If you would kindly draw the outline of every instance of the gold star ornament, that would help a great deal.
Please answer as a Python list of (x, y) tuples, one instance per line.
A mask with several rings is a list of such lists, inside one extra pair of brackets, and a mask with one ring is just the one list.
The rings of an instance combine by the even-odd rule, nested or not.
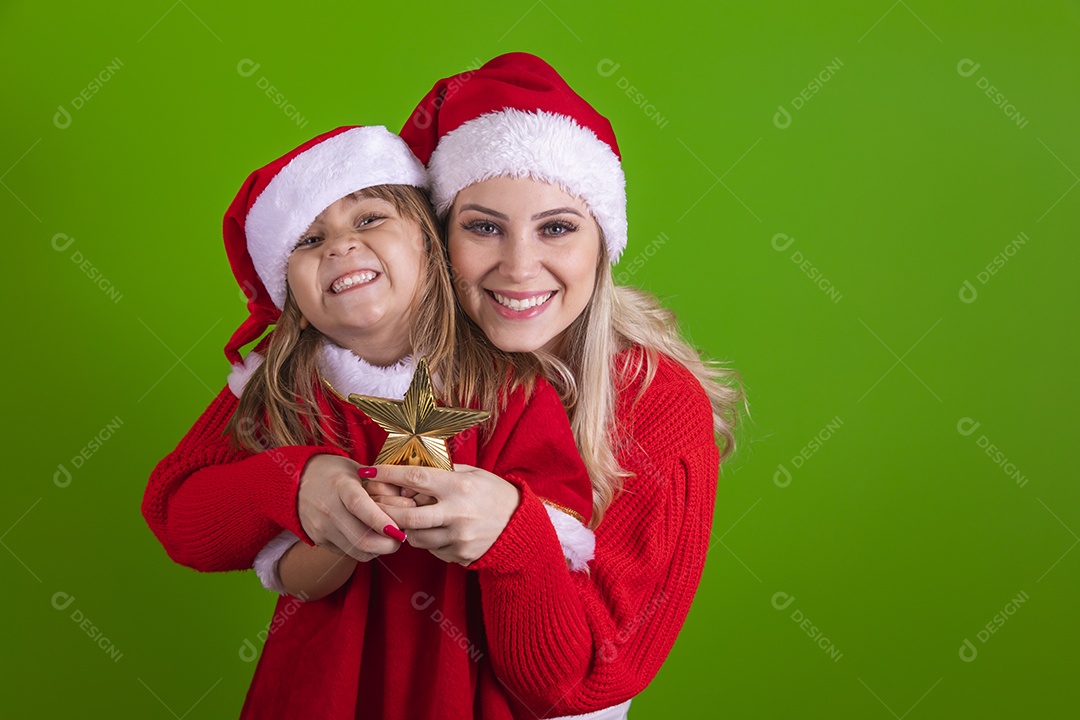
[(426, 359), (421, 357), (403, 401), (351, 394), (348, 399), (389, 434), (374, 464), (413, 465), (434, 467), (449, 471), (453, 470), (446, 439), (488, 418), (491, 412), (462, 408), (437, 406), (435, 400)]

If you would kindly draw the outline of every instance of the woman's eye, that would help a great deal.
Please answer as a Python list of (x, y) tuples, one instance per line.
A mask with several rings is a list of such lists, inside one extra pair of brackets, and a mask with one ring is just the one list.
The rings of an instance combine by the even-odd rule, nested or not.
[(546, 224), (542, 228), (542, 232), (549, 237), (560, 237), (573, 232), (578, 229), (575, 224), (565, 221), (552, 221)]
[(498, 234), (500, 229), (496, 224), (486, 220), (475, 220), (470, 222), (464, 223), (460, 226), (465, 230), (483, 236), (490, 236)]

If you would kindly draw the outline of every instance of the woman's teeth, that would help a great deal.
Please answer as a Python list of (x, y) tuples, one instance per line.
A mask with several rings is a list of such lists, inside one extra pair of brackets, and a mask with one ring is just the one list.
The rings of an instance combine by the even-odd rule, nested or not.
[(492, 295), (499, 304), (504, 306), (513, 310), (525, 310), (542, 304), (549, 300), (554, 293), (550, 292), (524, 299), (514, 299), (501, 295), (497, 292), (491, 291)]
[(331, 287), (331, 292), (337, 294), (354, 286), (368, 283), (375, 279), (378, 274), (373, 271), (362, 271), (349, 275), (345, 276), (335, 281)]

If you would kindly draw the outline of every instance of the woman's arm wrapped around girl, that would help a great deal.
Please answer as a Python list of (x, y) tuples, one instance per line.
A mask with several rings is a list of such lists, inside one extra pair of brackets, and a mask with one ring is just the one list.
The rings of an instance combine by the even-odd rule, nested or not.
[(237, 406), (236, 397), (227, 386), (219, 394), (174, 450), (159, 463), (152, 473), (144, 495), (142, 510), (148, 524), (173, 561), (200, 571), (248, 570), (259, 550), (283, 529), (287, 529), (306, 539), (297, 510), (297, 496), (301, 476), (310, 458), (320, 454), (346, 455), (342, 450), (329, 446), (272, 447), (256, 453), (236, 447), (225, 433), (225, 429)]
[[(153, 470), (143, 499), (143, 515), (173, 561), (201, 571), (249, 570), (258, 552), (285, 529), (309, 545), (319, 544), (363, 562), (398, 549), (400, 542), (384, 535), (391, 520), (367, 494), (356, 475), (360, 465), (338, 445), (275, 445), (267, 440), (259, 451), (237, 447), (225, 431), (238, 406), (234, 393), (226, 387), (171, 453)], [(349, 426), (355, 451), (365, 453), (369, 432)], [(318, 397), (324, 423), (335, 415), (331, 401), (321, 393)]]

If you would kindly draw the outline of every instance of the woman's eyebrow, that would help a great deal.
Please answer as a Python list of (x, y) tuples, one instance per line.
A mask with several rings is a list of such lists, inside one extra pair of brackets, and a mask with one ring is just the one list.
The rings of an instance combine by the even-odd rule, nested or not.
[(581, 213), (574, 208), (566, 207), (562, 207), (535, 214), (530, 219), (534, 221), (557, 215), (566, 214), (572, 214), (579, 217), (583, 217)]
[(474, 203), (470, 203), (463, 206), (459, 212), (463, 212), (473, 210), (496, 217), (503, 220), (509, 220), (509, 216), (494, 210)]

